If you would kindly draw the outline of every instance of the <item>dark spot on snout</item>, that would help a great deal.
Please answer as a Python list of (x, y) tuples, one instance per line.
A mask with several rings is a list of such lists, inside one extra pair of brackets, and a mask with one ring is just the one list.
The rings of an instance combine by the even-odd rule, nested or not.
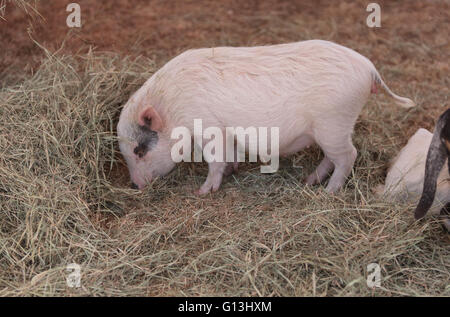
[(138, 185), (136, 185), (133, 181), (131, 184), (131, 188), (135, 190), (136, 190), (140, 189), (138, 187)]
[(138, 146), (134, 148), (134, 154), (135, 154), (140, 158), (141, 158), (147, 153), (148, 149), (146, 145), (144, 144), (139, 144)]
[(145, 126), (140, 126), (138, 124), (134, 130), (134, 137), (136, 140), (138, 144), (138, 146), (134, 148), (133, 152), (140, 158), (144, 157), (148, 151), (149, 151), (157, 144), (158, 140), (158, 136), (157, 132), (150, 129)]

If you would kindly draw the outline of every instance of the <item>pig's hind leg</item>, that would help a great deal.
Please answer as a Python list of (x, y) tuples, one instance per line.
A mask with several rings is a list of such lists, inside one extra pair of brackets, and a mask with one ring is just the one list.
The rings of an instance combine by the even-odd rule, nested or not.
[(327, 185), (326, 190), (327, 192), (332, 193), (336, 192), (344, 185), (347, 178), (351, 171), (357, 156), (357, 150), (353, 145), (351, 139), (351, 134), (335, 133), (331, 135), (320, 135), (316, 136), (316, 141), (324, 152), (325, 158), (319, 166), (316, 172), (318, 175), (318, 179), (321, 176), (325, 177), (328, 172), (332, 169), (331, 162), (334, 166), (334, 170)]
[[(308, 176), (305, 182), (308, 185), (314, 185), (323, 181), (333, 168), (334, 165), (326, 155), (314, 172)], [(306, 135), (302, 135), (293, 142), (287, 147), (283, 151), (283, 157), (291, 154), (296, 153), (310, 146), (315, 143), (314, 138), (310, 136), (305, 134)]]
[(333, 162), (326, 156), (325, 156), (315, 171), (308, 176), (305, 182), (308, 185), (313, 185), (321, 183), (328, 175), (333, 169), (334, 167)]

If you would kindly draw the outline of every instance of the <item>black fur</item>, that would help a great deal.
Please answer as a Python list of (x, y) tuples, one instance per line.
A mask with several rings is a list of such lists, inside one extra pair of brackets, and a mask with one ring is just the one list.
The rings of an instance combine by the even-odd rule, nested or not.
[(137, 125), (134, 130), (135, 131), (134, 136), (134, 137), (138, 144), (138, 146), (134, 148), (134, 153), (140, 158), (141, 158), (146, 155), (146, 153), (150, 150), (157, 144), (158, 140), (158, 133), (150, 129), (145, 126), (141, 126)]
[[(426, 161), (424, 183), (422, 196), (415, 211), (415, 218), (419, 219), (425, 216), (432, 204), (435, 196), (438, 176), (444, 166), (445, 162), (450, 156), (449, 146), (450, 142), (450, 109), (448, 109), (438, 119), (430, 146), (427, 155)], [(450, 173), (450, 161), (449, 159), (448, 167)]]
[(442, 222), (442, 226), (449, 232), (450, 232), (450, 203), (448, 203), (441, 209), (440, 214), (440, 218)]

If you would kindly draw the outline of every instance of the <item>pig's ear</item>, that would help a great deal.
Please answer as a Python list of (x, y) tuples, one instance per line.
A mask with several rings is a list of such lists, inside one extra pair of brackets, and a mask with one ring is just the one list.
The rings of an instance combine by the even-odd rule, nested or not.
[(139, 115), (138, 121), (139, 125), (144, 126), (150, 129), (151, 130), (159, 132), (162, 130), (163, 124), (161, 118), (155, 109), (151, 106), (145, 106), (141, 111)]

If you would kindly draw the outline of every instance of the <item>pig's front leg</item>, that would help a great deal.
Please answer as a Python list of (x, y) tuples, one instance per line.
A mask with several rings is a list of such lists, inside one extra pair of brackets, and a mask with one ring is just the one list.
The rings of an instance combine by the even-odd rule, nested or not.
[(205, 182), (196, 193), (196, 194), (200, 195), (204, 195), (210, 192), (210, 191), (214, 191), (213, 192), (218, 190), (221, 184), (224, 172), (227, 165), (227, 163), (223, 162), (213, 162), (208, 164), (209, 169), (207, 178)]

